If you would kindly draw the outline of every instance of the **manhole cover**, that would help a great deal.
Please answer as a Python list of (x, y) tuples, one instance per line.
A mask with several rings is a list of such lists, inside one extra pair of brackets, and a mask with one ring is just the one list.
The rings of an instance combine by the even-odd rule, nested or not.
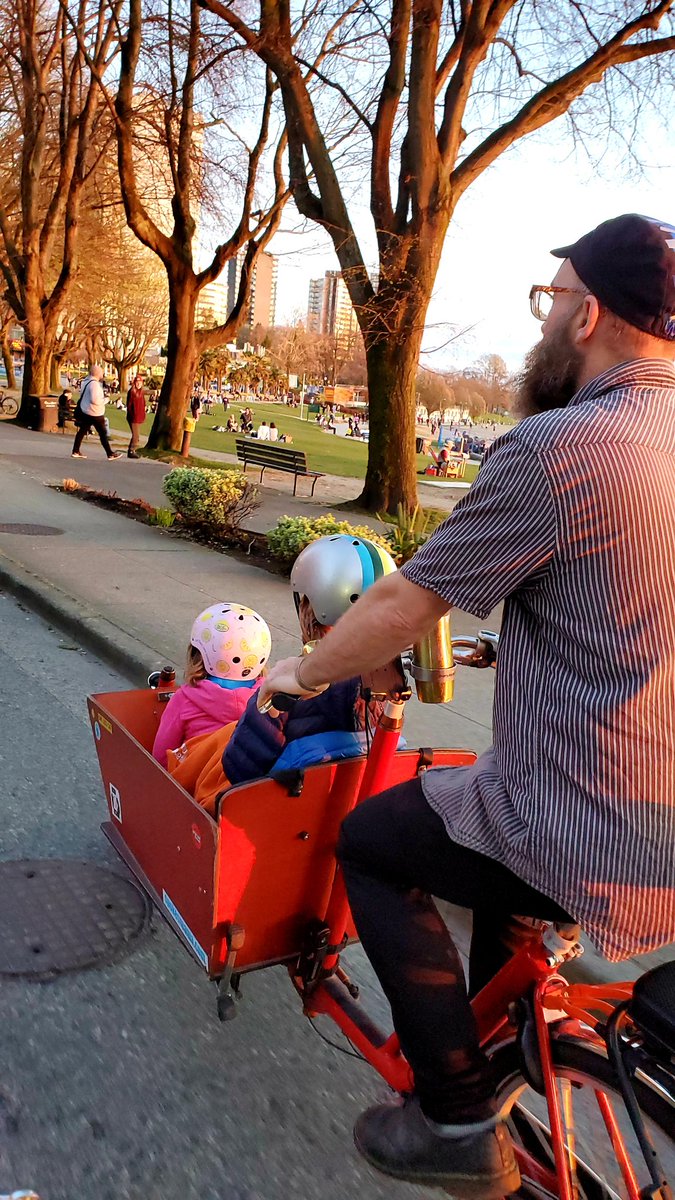
[(38, 982), (66, 973), (109, 963), (126, 954), (149, 925), (151, 909), (148, 899), (133, 882), (106, 869), (87, 862), (41, 859), (0, 862), (0, 976), (25, 977)]
[(0, 533), (9, 534), (17, 534), (35, 536), (55, 536), (63, 534), (63, 530), (58, 528), (45, 525), (20, 523), (0, 523)]

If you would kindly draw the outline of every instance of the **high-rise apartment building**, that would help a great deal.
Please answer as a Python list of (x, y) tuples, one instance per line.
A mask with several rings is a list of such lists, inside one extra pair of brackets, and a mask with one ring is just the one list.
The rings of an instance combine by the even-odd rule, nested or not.
[[(259, 323), (267, 329), (275, 324), (278, 263), (277, 257), (267, 252), (263, 251), (258, 257), (254, 266), (250, 292), (244, 322), (252, 327)], [(238, 293), (242, 267), (246, 251), (242, 249), (236, 257), (228, 262), (227, 273), (227, 297), (228, 313), (234, 306)]]
[(316, 332), (335, 337), (340, 344), (352, 346), (358, 331), (358, 323), (347, 288), (341, 273), (337, 271), (327, 271), (322, 279), (310, 281), (308, 305), (307, 324), (308, 331)]
[(222, 275), (202, 289), (197, 300), (196, 316), (198, 325), (205, 328), (225, 323), (230, 310), (228, 306), (228, 286)]
[(321, 325), (324, 285), (324, 278), (310, 280), (307, 313), (307, 331), (310, 333), (321, 333)]

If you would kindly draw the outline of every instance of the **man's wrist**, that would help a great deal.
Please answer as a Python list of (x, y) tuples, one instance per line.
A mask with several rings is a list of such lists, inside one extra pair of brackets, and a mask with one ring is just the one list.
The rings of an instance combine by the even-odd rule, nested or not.
[(303, 673), (307, 668), (307, 664), (311, 662), (311, 655), (304, 655), (298, 659), (295, 671), (296, 682), (302, 691), (311, 692), (324, 690), (327, 685), (322, 683), (311, 683), (306, 680)]

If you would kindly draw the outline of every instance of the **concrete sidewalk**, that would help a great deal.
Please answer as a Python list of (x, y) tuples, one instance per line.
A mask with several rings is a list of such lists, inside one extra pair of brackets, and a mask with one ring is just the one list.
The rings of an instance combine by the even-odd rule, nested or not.
[[(0, 422), (0, 585), (68, 633), (74, 644), (85, 646), (122, 672), (135, 685), (142, 685), (149, 671), (171, 661), (181, 676), (192, 621), (198, 612), (218, 598), (250, 604), (266, 618), (273, 635), (273, 659), (298, 652), (298, 628), (288, 580), (239, 560), (54, 491), (48, 485), (69, 476), (128, 498), (141, 497), (161, 504), (161, 481), (167, 469), (162, 463), (117, 460), (108, 464), (98, 446), (85, 462), (70, 459), (61, 436), (37, 435)], [(423, 706), (413, 699), (405, 716), (408, 744), (470, 747), (480, 752), (490, 744), (494, 675), (492, 671), (457, 670), (455, 701), (447, 706)], [(646, 958), (616, 965), (606, 963), (590, 948), (573, 970), (575, 977), (596, 981), (633, 978), (648, 967), (675, 956), (672, 948)], [(461, 945), (467, 944), (467, 913), (447, 906), (448, 917)], [(478, 622), (469, 614), (453, 613), (453, 630), (458, 634), (475, 632)], [(267, 487), (260, 512), (271, 513), (276, 502), (267, 498)], [(500, 625), (498, 611), (484, 624)], [(297, 506), (307, 512), (307, 502), (299, 501)], [(314, 510), (327, 508), (318, 500)]]

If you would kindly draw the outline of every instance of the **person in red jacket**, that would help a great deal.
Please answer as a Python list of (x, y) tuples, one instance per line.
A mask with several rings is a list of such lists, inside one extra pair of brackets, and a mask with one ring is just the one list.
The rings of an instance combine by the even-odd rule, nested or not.
[(146, 409), (141, 376), (136, 376), (127, 394), (127, 421), (131, 430), (131, 437), (127, 454), (128, 458), (137, 459), (139, 454), (135, 453), (139, 443), (140, 430), (146, 416)]

